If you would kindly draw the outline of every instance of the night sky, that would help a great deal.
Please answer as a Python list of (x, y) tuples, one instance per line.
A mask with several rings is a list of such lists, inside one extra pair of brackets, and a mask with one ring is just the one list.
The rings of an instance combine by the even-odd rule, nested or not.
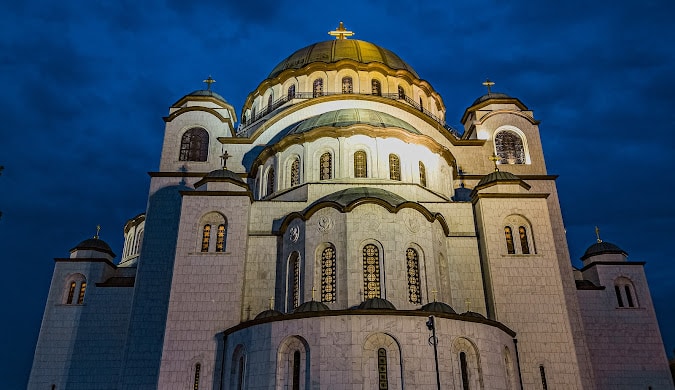
[(486, 90), (480, 83), (488, 77), (497, 83), (492, 89), (523, 100), (539, 121), (548, 173), (561, 175), (557, 181), (573, 264), (579, 266), (584, 249), (595, 242), (594, 226), (600, 226), (602, 239), (621, 246), (633, 261), (644, 261), (669, 357), (675, 347), (675, 283), (675, 262), (673, 256), (675, 204), (669, 196), (674, 193), (675, 136), (675, 30), (672, 26), (674, 1), (569, 1), (553, 6), (541, 1), (474, 1), (426, 2), (379, 0), (360, 2), (236, 1), (57, 1), (5, 1), (0, 18), (0, 97), (0, 162), (5, 168), (0, 177), (0, 255), (5, 269), (0, 289), (4, 302), (0, 386), (4, 389), (25, 388), (56, 257), (67, 257), (72, 246), (95, 234), (95, 225), (102, 225), (101, 236), (120, 257), (124, 222), (145, 210), (150, 172), (158, 169), (166, 115), (171, 104), (189, 92), (204, 88), (202, 81), (211, 74), (217, 81), (212, 88), (232, 103), (239, 117), (246, 97), (280, 61), (301, 47), (332, 38), (326, 34), (342, 21), (360, 39), (380, 45), (398, 54), (441, 94), (447, 109), (446, 121), (458, 128), (465, 108)]

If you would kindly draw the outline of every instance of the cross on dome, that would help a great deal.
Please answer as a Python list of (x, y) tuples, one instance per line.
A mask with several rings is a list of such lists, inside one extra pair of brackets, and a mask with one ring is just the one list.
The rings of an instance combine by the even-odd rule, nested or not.
[(222, 162), (222, 169), (227, 169), (226, 166), (226, 162), (228, 158), (233, 157), (225, 150), (224, 149), (220, 157), (220, 158)]
[(489, 160), (493, 162), (494, 166), (494, 171), (497, 172), (499, 171), (499, 168), (497, 166), (497, 162), (500, 161), (500, 157), (499, 157), (495, 154), (493, 154), (493, 155), (489, 157)]
[(99, 239), (99, 235), (101, 228), (101, 227), (102, 226), (98, 225), (96, 227), (96, 233), (94, 237), (95, 239)]
[(600, 230), (598, 226), (595, 226), (595, 231), (596, 235), (597, 243), (601, 243), (602, 241), (600, 237)]
[(209, 75), (207, 79), (203, 80), (203, 82), (207, 84), (207, 90), (210, 90), (211, 86), (211, 84), (216, 82), (217, 81), (210, 76), (212, 75)]
[(346, 29), (342, 21), (340, 21), (337, 29), (332, 31), (329, 31), (328, 34), (335, 37), (340, 40), (345, 39), (348, 37), (355, 35), (355, 33)]
[(488, 95), (491, 94), (491, 87), (496, 84), (488, 78), (485, 79), (487, 80), (483, 82), (482, 85), (486, 86), (488, 91)]

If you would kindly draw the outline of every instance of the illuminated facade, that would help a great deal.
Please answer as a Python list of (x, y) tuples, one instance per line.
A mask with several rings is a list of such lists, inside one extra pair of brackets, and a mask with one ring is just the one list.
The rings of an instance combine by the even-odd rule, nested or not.
[(572, 269), (553, 175), (546, 171), (538, 125), (533, 113), (518, 98), (491, 92), (476, 99), (464, 112), (462, 133), (445, 124), (445, 106), (437, 91), (396, 54), (368, 42), (345, 39), (350, 33), (341, 28), (332, 33), (338, 38), (301, 48), (276, 66), (245, 100), (239, 124), (233, 106), (210, 88), (189, 93), (169, 108), (159, 171), (152, 173), (147, 211), (125, 225), (125, 244), (119, 264), (111, 248), (100, 239), (89, 239), (74, 247), (69, 258), (57, 259), (29, 384), (30, 389), (302, 389), (435, 389), (437, 371), (426, 320), (433, 315), (438, 348), (438, 375), (443, 389), (673, 389), (673, 385), (643, 269), (643, 262), (627, 262), (624, 250), (600, 240), (586, 251), (582, 270)]

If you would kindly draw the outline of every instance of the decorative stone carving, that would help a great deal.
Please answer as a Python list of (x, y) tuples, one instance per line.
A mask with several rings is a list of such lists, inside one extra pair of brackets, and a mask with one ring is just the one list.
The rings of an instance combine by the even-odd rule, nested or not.
[(295, 243), (296, 242), (299, 240), (300, 234), (300, 230), (298, 226), (294, 226), (290, 228), (289, 235), (290, 240)]
[(325, 216), (321, 216), (323, 217), (320, 217), (317, 223), (317, 230), (322, 233), (326, 233), (331, 230), (333, 229), (334, 223), (333, 219), (329, 217)]

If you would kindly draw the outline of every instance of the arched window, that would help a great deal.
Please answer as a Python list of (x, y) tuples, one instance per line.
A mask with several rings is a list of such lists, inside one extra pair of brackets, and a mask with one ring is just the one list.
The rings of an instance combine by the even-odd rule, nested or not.
[(227, 228), (225, 224), (222, 224), (218, 226), (217, 235), (216, 248), (216, 252), (224, 252), (226, 246)]
[(319, 78), (313, 81), (313, 97), (323, 96), (323, 78)]
[(401, 99), (405, 99), (405, 92), (403, 87), (399, 85), (398, 88), (398, 98)]
[(510, 254), (515, 254), (515, 249), (513, 239), (512, 231), (511, 227), (507, 226), (504, 229), (507, 248), (507, 253)]
[(460, 365), (462, 384), (462, 389), (464, 390), (468, 390), (470, 389), (469, 382), (469, 377), (467, 361), (466, 354), (465, 352), (461, 352), (459, 355), (460, 361)]
[(327, 180), (332, 178), (332, 155), (328, 152), (321, 154), (320, 161), (320, 180)]
[(291, 254), (289, 258), (287, 275), (288, 274), (287, 284), (288, 288), (287, 299), (287, 311), (290, 312), (294, 309), (299, 306), (300, 302), (300, 257), (297, 251)]
[(245, 363), (244, 356), (241, 356), (239, 359), (238, 366), (237, 385), (236, 389), (239, 390), (243, 390), (244, 376)]
[(382, 92), (381, 88), (381, 84), (379, 80), (373, 79), (371, 83), (372, 95), (374, 95), (381, 96)]
[(545, 369), (543, 365), (540, 365), (539, 367), (540, 375), (542, 386), (542, 390), (546, 390), (548, 389), (546, 376)]
[(420, 185), (424, 186), (425, 187), (427, 186), (426, 171), (425, 166), (420, 160), (419, 165), (419, 171)]
[(525, 164), (525, 153), (523, 143), (523, 141), (519, 135), (515, 132), (506, 130), (498, 132), (495, 137), (495, 153), (500, 159), (500, 164)]
[(423, 100), (420, 96), (419, 101), (419, 110), (422, 111), (424, 110), (423, 105)]
[(389, 161), (390, 179), (400, 181), (401, 179), (400, 160), (398, 156), (394, 154), (390, 154), (389, 157)]
[(211, 229), (211, 225), (207, 224), (206, 226), (205, 224), (202, 230), (201, 252), (208, 252), (209, 248), (210, 237)]
[(76, 274), (71, 276), (68, 280), (66, 284), (66, 291), (64, 294), (62, 302), (68, 305), (75, 304), (83, 304), (85, 293), (86, 288), (87, 284), (85, 276), (81, 274)]
[(293, 161), (291, 165), (291, 170), (290, 174), (291, 182), (291, 186), (296, 186), (300, 184), (300, 171), (299, 173), (300, 162), (299, 158), (296, 157)]
[(79, 294), (78, 295), (77, 304), (83, 304), (84, 297), (87, 284), (86, 281), (82, 281), (80, 284)]
[(636, 296), (634, 292), (634, 287), (632, 283), (629, 279), (624, 277), (620, 277), (615, 280), (615, 295), (616, 293), (618, 307), (638, 307)]
[(388, 385), (387, 352), (385, 348), (379, 348), (377, 352), (378, 354), (378, 359), (377, 361), (379, 385), (379, 389), (388, 389)]
[(295, 97), (296, 92), (296, 88), (294, 84), (288, 87), (287, 94), (287, 99), (290, 100), (294, 99)]
[(342, 93), (345, 94), (349, 94), (353, 93), (353, 83), (352, 78), (347, 76), (342, 78)]
[(412, 248), (408, 248), (406, 252), (407, 276), (408, 282), (409, 302), (415, 304), (421, 304), (421, 295), (419, 257), (418, 252)]
[(336, 292), (335, 288), (336, 284), (335, 280), (336, 276), (336, 255), (334, 246), (330, 245), (322, 251), (321, 260), (322, 271), (321, 288), (321, 302), (335, 302), (336, 296), (335, 297)]
[(309, 376), (309, 356), (310, 352), (309, 345), (306, 340), (301, 337), (296, 335), (287, 337), (281, 342), (277, 351), (277, 361), (276, 384), (275, 389), (303, 389), (311, 387), (308, 383), (305, 383)]
[(144, 230), (140, 230), (140, 232), (136, 233), (136, 240), (134, 246), (134, 254), (138, 254), (140, 250), (142, 243), (144, 232)]
[(363, 247), (363, 264), (364, 286), (364, 299), (377, 298), (381, 298), (380, 277), (380, 266), (379, 251), (378, 247), (373, 244), (368, 244)]
[(270, 167), (268, 171), (267, 177), (266, 188), (266, 195), (270, 195), (274, 192), (275, 184), (275, 175), (274, 168)]
[(367, 178), (367, 157), (365, 151), (360, 150), (354, 153), (354, 178)]
[(269, 96), (268, 95), (267, 109), (270, 110), (271, 110), (273, 103), (273, 95), (271, 92)]
[(209, 136), (207, 130), (200, 128), (191, 128), (184, 133), (181, 139), (180, 153), (179, 158), (180, 161), (206, 161), (208, 156)]
[(519, 230), (519, 234), (522, 252), (522, 254), (530, 254), (529, 244), (528, 241), (526, 228), (524, 226), (520, 226), (518, 230)]
[(194, 375), (193, 390), (197, 390), (199, 389), (200, 377), (201, 365), (200, 363), (196, 363), (195, 366), (195, 371), (194, 369), (195, 374)]
[(69, 286), (68, 293), (66, 301), (66, 304), (72, 304), (77, 283), (74, 281), (72, 281)]
[(293, 354), (293, 358), (292, 379), (292, 387), (291, 385), (292, 390), (299, 390), (300, 388), (300, 358), (301, 356), (300, 351), (296, 350)]

